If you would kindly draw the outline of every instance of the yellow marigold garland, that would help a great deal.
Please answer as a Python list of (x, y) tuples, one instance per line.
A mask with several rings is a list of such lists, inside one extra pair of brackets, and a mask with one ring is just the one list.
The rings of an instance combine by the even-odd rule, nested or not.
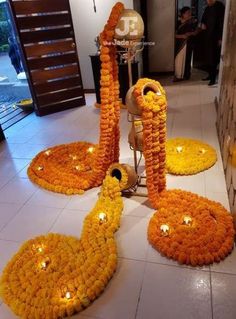
[(232, 217), (222, 205), (216, 202), (208, 200), (208, 199), (189, 192), (179, 190), (163, 191), (159, 197), (159, 201), (157, 206), (158, 210), (151, 219), (148, 228), (148, 238), (150, 243), (161, 253), (169, 258), (176, 260), (180, 263), (195, 266), (207, 265), (222, 260), (232, 251), (234, 244), (234, 230)]
[(216, 163), (217, 159), (217, 155), (215, 150), (209, 145), (198, 140), (183, 138), (175, 138), (167, 141), (166, 145), (167, 157), (166, 162), (167, 172), (171, 174), (180, 175), (187, 175), (196, 174), (200, 172), (210, 168)]
[(0, 282), (0, 294), (2, 299), (12, 310), (16, 315), (26, 319), (60, 319), (67, 316), (71, 316), (89, 306), (89, 304), (99, 296), (102, 292), (111, 278), (117, 266), (117, 250), (114, 236), (114, 232), (119, 228), (121, 213), (123, 208), (123, 204), (118, 179), (107, 176), (103, 184), (101, 194), (94, 208), (85, 219), (81, 239), (58, 234), (50, 234), (27, 241), (20, 249), (18, 253), (13, 257), (4, 270)]
[[(68, 154), (67, 150), (71, 148), (71, 144), (67, 145), (59, 145), (52, 149), (52, 153), (46, 160), (44, 155), (45, 151), (40, 153), (32, 162), (29, 168), (28, 174), (31, 180), (44, 188), (57, 192), (68, 194), (81, 194), (84, 190), (101, 185), (107, 170), (112, 163), (119, 161), (119, 146), (120, 132), (119, 128), (120, 110), (119, 92), (118, 69), (116, 47), (110, 44), (114, 36), (116, 26), (119, 20), (120, 15), (124, 9), (124, 5), (119, 2), (113, 8), (109, 18), (100, 36), (101, 48), (100, 61), (101, 59), (101, 72), (100, 81), (101, 87), (100, 91), (101, 99), (100, 126), (100, 135), (99, 144), (93, 157), (93, 161), (90, 165), (90, 171), (85, 174), (81, 169), (76, 172), (71, 172), (71, 166), (68, 171), (67, 163), (68, 159)], [(84, 152), (83, 146), (79, 152), (79, 149), (76, 155), (85, 159), (81, 162), (81, 166), (87, 166), (87, 162), (90, 162), (91, 154)], [(57, 156), (55, 151), (58, 147), (61, 152), (61, 159)], [(43, 169), (38, 169), (40, 161), (44, 164)], [(56, 163), (56, 168), (51, 164)], [(83, 155), (88, 155), (88, 159)]]
[[(166, 187), (165, 166), (165, 160), (166, 154), (165, 150), (166, 132), (166, 120), (167, 104), (165, 92), (159, 82), (146, 78), (140, 80), (136, 83), (133, 94), (138, 105), (142, 111), (143, 135), (143, 149), (145, 160), (147, 180), (148, 196), (154, 208), (157, 202), (159, 193), (163, 191)], [(159, 89), (160, 94), (157, 94), (151, 90), (144, 95), (143, 89), (147, 84), (151, 84)]]

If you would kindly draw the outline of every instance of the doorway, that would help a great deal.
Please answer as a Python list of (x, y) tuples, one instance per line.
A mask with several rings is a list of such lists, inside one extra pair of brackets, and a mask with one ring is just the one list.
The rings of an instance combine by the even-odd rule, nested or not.
[[(22, 56), (17, 36), (12, 19), (9, 4), (6, 0), (0, 0), (0, 27), (1, 31), (0, 44), (0, 124), (3, 131), (7, 129), (19, 121), (33, 112), (31, 96), (22, 59)], [(23, 99), (25, 103), (22, 103)]]

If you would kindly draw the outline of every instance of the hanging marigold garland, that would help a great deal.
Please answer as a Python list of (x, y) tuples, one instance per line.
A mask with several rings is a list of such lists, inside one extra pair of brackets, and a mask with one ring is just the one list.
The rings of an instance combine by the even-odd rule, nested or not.
[[(101, 62), (100, 92), (101, 98), (100, 127), (100, 137), (99, 142), (91, 162), (91, 154), (84, 149), (88, 143), (79, 142), (66, 145), (61, 145), (51, 148), (50, 156), (45, 155), (48, 150), (39, 153), (29, 166), (28, 173), (30, 179), (44, 188), (57, 192), (68, 194), (79, 194), (90, 188), (101, 185), (107, 170), (112, 163), (119, 161), (119, 148), (120, 132), (119, 128), (120, 110), (119, 92), (118, 69), (116, 46), (112, 44), (115, 32), (115, 28), (124, 9), (124, 4), (118, 2), (113, 8), (103, 31), (100, 36), (101, 50), (100, 58)], [(72, 155), (80, 159), (80, 165), (75, 165), (74, 159), (69, 156)], [(84, 173), (83, 167), (87, 167), (89, 161), (89, 170)], [(69, 152), (76, 144), (76, 152)], [(80, 167), (81, 165), (82, 169), (76, 169), (75, 166)], [(60, 149), (60, 158), (58, 155)]]
[[(144, 142), (143, 145), (143, 150), (145, 161), (147, 180), (148, 195), (151, 203), (155, 208), (159, 193), (163, 191), (166, 187), (165, 166), (165, 162), (166, 154), (165, 150), (166, 134), (166, 123), (167, 101), (165, 92), (159, 82), (146, 78), (139, 80), (135, 86), (133, 94), (139, 107), (142, 111), (143, 137)], [(148, 89), (146, 94), (143, 89), (149, 87), (149, 86), (156, 88), (156, 90)]]
[(58, 234), (50, 234), (27, 241), (20, 249), (18, 253), (12, 258), (4, 270), (0, 282), (0, 295), (2, 299), (11, 309), (16, 315), (22, 318), (43, 319), (60, 319), (64, 317), (71, 316), (75, 313), (79, 312), (85, 308), (102, 293), (116, 269), (117, 263), (117, 249), (114, 234), (119, 227), (121, 214), (123, 207), (119, 183), (118, 179), (107, 176), (104, 181), (100, 196), (94, 208), (87, 216), (84, 221), (81, 239)]
[(161, 193), (159, 197), (159, 201), (157, 206), (158, 210), (151, 219), (148, 228), (148, 238), (150, 243), (162, 254), (177, 261), (182, 264), (197, 266), (207, 265), (224, 259), (232, 250), (234, 246), (234, 230), (232, 217), (222, 205), (218, 203), (192, 193), (180, 190), (172, 190)]
[(167, 141), (166, 146), (167, 154), (166, 165), (168, 173), (178, 175), (189, 175), (196, 174), (200, 172), (210, 168), (216, 163), (217, 159), (217, 155), (215, 149), (209, 145), (201, 141), (192, 139), (184, 138), (175, 138)]

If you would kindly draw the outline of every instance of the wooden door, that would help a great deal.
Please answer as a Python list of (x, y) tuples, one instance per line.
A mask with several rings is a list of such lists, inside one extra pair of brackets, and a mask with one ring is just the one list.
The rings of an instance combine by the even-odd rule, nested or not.
[(85, 101), (80, 69), (76, 46), (70, 7), (69, 0), (58, 0), (54, 1), (46, 0), (37, 0), (21, 1), (9, 0), (22, 49), (26, 66), (26, 71), (37, 115), (44, 115), (74, 107), (85, 105)]

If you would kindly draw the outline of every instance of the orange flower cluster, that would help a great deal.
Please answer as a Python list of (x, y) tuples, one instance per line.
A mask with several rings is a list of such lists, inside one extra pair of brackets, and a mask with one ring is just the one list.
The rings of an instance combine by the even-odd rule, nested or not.
[[(139, 80), (135, 86), (133, 94), (139, 107), (142, 111), (143, 135), (143, 150), (145, 159), (147, 180), (148, 195), (153, 207), (156, 207), (159, 193), (163, 191), (166, 187), (165, 165), (166, 153), (165, 149), (166, 135), (167, 100), (165, 92), (159, 82), (146, 78)], [(150, 89), (145, 95), (144, 88), (149, 86), (157, 88), (158, 92)]]
[(64, 145), (61, 145), (50, 148), (39, 153), (33, 160), (28, 169), (28, 174), (31, 180), (46, 189), (52, 191), (69, 195), (76, 194), (82, 194), (86, 189), (90, 188), (89, 180), (93, 174), (93, 170), (97, 155), (97, 146), (86, 142), (77, 142)]
[(119, 145), (120, 133), (119, 126), (120, 112), (119, 89), (118, 68), (116, 47), (110, 43), (113, 40), (115, 32), (115, 28), (119, 20), (120, 15), (124, 9), (124, 5), (122, 3), (118, 2), (113, 8), (103, 31), (100, 35), (101, 51), (100, 57), (101, 63), (101, 78), (100, 83), (101, 87), (100, 92), (101, 99), (100, 130), (100, 138), (97, 156), (97, 160), (95, 164), (94, 171), (90, 184), (96, 186), (100, 185), (105, 176), (107, 170), (112, 163), (119, 161)]
[[(103, 31), (100, 36), (101, 48), (101, 73), (100, 80), (101, 88), (100, 92), (101, 98), (100, 127), (100, 137), (99, 144), (96, 151), (92, 154), (86, 151), (88, 143), (83, 142), (66, 145), (60, 145), (50, 149), (50, 156), (47, 156), (45, 151), (38, 154), (31, 164), (28, 170), (28, 174), (31, 180), (44, 188), (57, 192), (68, 194), (79, 194), (90, 188), (101, 185), (107, 170), (112, 163), (119, 161), (119, 148), (120, 132), (119, 128), (120, 110), (119, 92), (118, 69), (116, 51), (116, 47), (109, 44), (113, 39), (115, 32), (115, 28), (119, 20), (120, 15), (124, 9), (124, 5), (119, 2), (113, 7), (108, 21)], [(77, 162), (67, 156), (74, 153), (78, 158)], [(76, 149), (74, 151), (74, 144)]]
[(151, 219), (148, 228), (148, 238), (150, 243), (162, 254), (177, 261), (182, 264), (197, 266), (207, 265), (222, 260), (232, 251), (234, 244), (234, 237), (235, 233), (233, 225), (233, 219), (229, 212), (220, 204), (189, 192), (177, 190), (171, 191), (163, 191), (159, 197), (158, 210)]
[(26, 242), (20, 249), (18, 253), (12, 258), (4, 270), (0, 282), (0, 294), (2, 299), (12, 310), (16, 315), (26, 319), (60, 319), (65, 317), (69, 317), (89, 306), (92, 301), (99, 297), (112, 277), (116, 269), (117, 263), (117, 249), (114, 234), (119, 227), (123, 205), (118, 179), (107, 176), (103, 184), (100, 196), (95, 206), (85, 219), (83, 227), (82, 235), (80, 240), (74, 237), (57, 234), (49, 234), (35, 238)]

